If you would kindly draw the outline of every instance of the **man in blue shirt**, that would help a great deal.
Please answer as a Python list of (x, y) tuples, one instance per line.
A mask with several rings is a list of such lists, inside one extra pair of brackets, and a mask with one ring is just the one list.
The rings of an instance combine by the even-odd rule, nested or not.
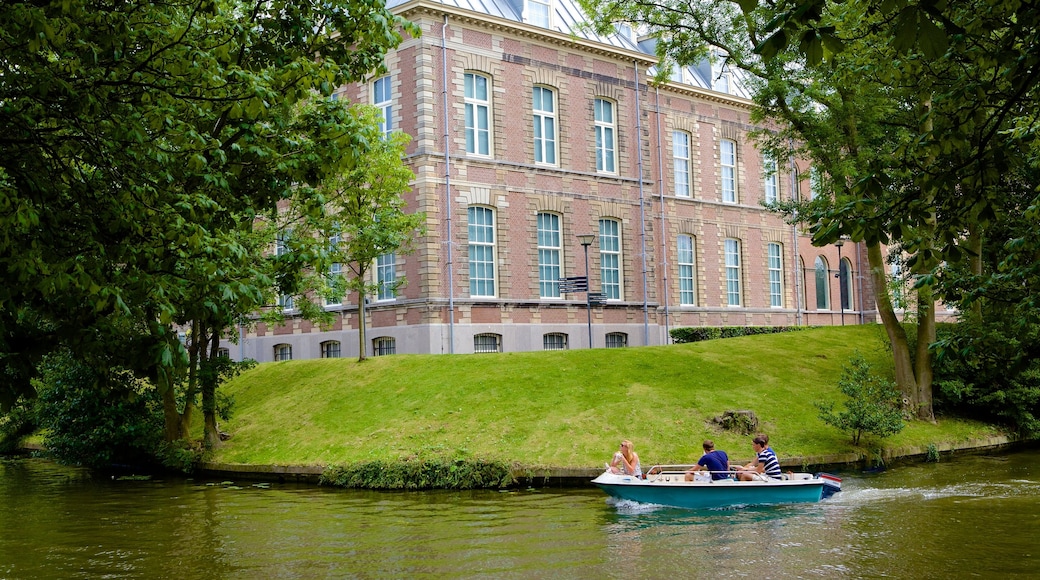
[(752, 442), (753, 449), (756, 454), (756, 460), (744, 466), (737, 471), (737, 478), (742, 481), (746, 481), (761, 480), (765, 478), (772, 479), (778, 479), (782, 478), (782, 471), (777, 458), (772, 449), (767, 446), (768, 438), (763, 435), (756, 435)]
[(705, 440), (702, 444), (704, 454), (698, 461), (696, 465), (686, 472), (685, 477), (685, 481), (694, 481), (694, 472), (703, 469), (710, 472), (712, 480), (728, 479), (730, 476), (728, 457), (724, 451), (714, 449), (714, 444), (712, 440)]

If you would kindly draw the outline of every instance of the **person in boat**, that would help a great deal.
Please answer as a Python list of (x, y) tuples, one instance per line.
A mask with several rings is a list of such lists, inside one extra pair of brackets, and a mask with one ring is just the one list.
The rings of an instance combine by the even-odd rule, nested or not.
[(704, 453), (694, 466), (685, 473), (685, 481), (694, 481), (695, 477), (695, 472), (703, 470), (710, 472), (712, 480), (728, 479), (731, 475), (729, 466), (728, 455), (723, 451), (715, 449), (714, 442), (710, 439), (703, 441), (702, 446)]
[(736, 473), (738, 481), (750, 481), (766, 479), (782, 479), (782, 471), (775, 453), (768, 445), (768, 438), (761, 434), (755, 436), (751, 443), (756, 455), (756, 460), (739, 468)]
[(632, 442), (627, 439), (621, 442), (619, 451), (616, 452), (609, 466), (611, 472), (621, 474), (632, 475), (637, 477), (641, 477), (642, 473), (638, 455), (634, 452)]

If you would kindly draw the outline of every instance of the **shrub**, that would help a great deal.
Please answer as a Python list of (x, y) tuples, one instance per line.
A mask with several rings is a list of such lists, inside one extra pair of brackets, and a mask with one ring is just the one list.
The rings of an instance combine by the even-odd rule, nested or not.
[(318, 484), (338, 487), (391, 490), (443, 489), (473, 489), (506, 487), (514, 482), (510, 466), (503, 462), (467, 459), (459, 457), (453, 458), (438, 457), (434, 458), (415, 458), (396, 461), (376, 461), (340, 466), (331, 466), (324, 470)]
[(804, 326), (745, 326), (743, 327), (681, 327), (670, 330), (670, 335), (674, 343), (679, 344), (734, 337), (777, 333), (803, 330), (812, 327)]
[(825, 423), (851, 435), (853, 445), (858, 445), (863, 434), (868, 433), (883, 438), (899, 432), (904, 428), (900, 403), (900, 394), (894, 383), (871, 373), (869, 365), (861, 355), (855, 354), (844, 368), (837, 387), (847, 398), (844, 411), (835, 412), (833, 403), (815, 403), (819, 411), (819, 416)]
[(0, 453), (10, 453), (18, 450), (21, 440), (35, 431), (37, 427), (37, 422), (34, 401), (21, 400), (8, 412), (0, 416)]
[(103, 373), (90, 368), (67, 353), (50, 355), (43, 365), (38, 385), (40, 426), (47, 431), (44, 443), (50, 453), (60, 462), (96, 468), (108, 467), (117, 464), (153, 463), (162, 438), (161, 402), (154, 389), (141, 383), (128, 372), (116, 370)]

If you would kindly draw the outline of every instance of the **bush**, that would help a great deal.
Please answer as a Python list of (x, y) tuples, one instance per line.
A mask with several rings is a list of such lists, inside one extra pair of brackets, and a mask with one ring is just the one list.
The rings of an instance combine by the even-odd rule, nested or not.
[(813, 327), (805, 326), (746, 326), (744, 327), (681, 327), (670, 330), (670, 335), (674, 343), (679, 344), (734, 337), (777, 333), (803, 330)]
[(18, 450), (23, 438), (33, 433), (37, 427), (37, 422), (34, 401), (21, 400), (7, 413), (0, 416), (0, 453), (11, 453)]
[(154, 389), (139, 382), (127, 371), (98, 372), (86, 366), (67, 353), (50, 355), (43, 365), (38, 385), (40, 426), (47, 431), (44, 444), (55, 459), (63, 463), (99, 468), (122, 464), (153, 463), (162, 440), (162, 426), (161, 401)]
[(819, 417), (825, 423), (851, 435), (853, 445), (858, 445), (863, 434), (869, 433), (882, 438), (898, 433), (904, 427), (900, 402), (900, 394), (894, 383), (871, 373), (869, 365), (861, 355), (855, 354), (844, 368), (838, 384), (839, 389), (847, 398), (844, 411), (834, 412), (834, 403), (815, 403), (819, 411)]
[(318, 484), (348, 488), (395, 490), (442, 489), (473, 489), (506, 487), (515, 482), (509, 465), (502, 462), (443, 457), (420, 459), (416, 458), (397, 461), (375, 461), (343, 466), (331, 466), (323, 471)]
[(1040, 359), (1036, 357), (1040, 340), (1040, 327), (1023, 323), (1016, 327), (1013, 323), (999, 321), (982, 323), (967, 321), (940, 330), (937, 337), (937, 354), (934, 365), (935, 407), (938, 411), (955, 413), (961, 416), (1004, 425), (1026, 438), (1036, 437), (1040, 432)]

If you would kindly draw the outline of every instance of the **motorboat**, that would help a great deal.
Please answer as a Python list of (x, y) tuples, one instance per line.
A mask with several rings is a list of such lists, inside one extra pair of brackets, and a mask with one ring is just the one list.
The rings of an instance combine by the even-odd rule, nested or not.
[(830, 474), (785, 472), (780, 480), (761, 476), (753, 481), (738, 481), (733, 472), (717, 473), (714, 477), (725, 476), (714, 480), (710, 471), (694, 471), (694, 481), (686, 481), (686, 473), (693, 465), (657, 465), (648, 470), (647, 475), (639, 477), (614, 473), (610, 468), (591, 482), (614, 498), (648, 504), (653, 504), (683, 508), (711, 508), (735, 506), (817, 502), (841, 490), (841, 478)]

